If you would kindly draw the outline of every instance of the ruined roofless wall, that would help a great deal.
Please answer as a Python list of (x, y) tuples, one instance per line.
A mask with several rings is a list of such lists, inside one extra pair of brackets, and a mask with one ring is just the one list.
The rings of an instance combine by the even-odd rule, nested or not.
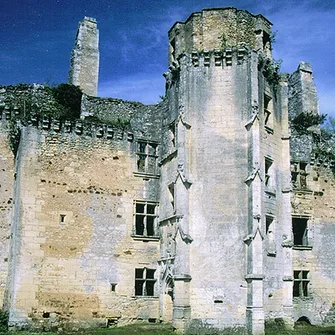
[(71, 56), (71, 63), (69, 73), (69, 83), (80, 87), (83, 92), (92, 96), (97, 96), (99, 68), (99, 32), (97, 28), (97, 24), (95, 19), (86, 17), (79, 24), (75, 44)]
[[(157, 201), (158, 179), (145, 180), (136, 176), (136, 155), (137, 145), (132, 128), (138, 138), (160, 138), (159, 125), (159, 106), (147, 106), (118, 99), (96, 99), (89, 107), (89, 116), (95, 116), (94, 120), (61, 121), (43, 113), (48, 108), (51, 97), (42, 87), (37, 88), (38, 95), (36, 109), (39, 113), (27, 113), (24, 118), (24, 105), (21, 100), (36, 94), (32, 87), (24, 88), (4, 87), (3, 92), (3, 105), (0, 110), (1, 126), (5, 127), (16, 120), (21, 129), (17, 181), (20, 191), (20, 199), (15, 222), (18, 228), (11, 241), (25, 241), (24, 246), (17, 250), (17, 257), (13, 265), (8, 288), (13, 294), (7, 302), (11, 312), (10, 325), (38, 328), (32, 319), (41, 321), (39, 325), (48, 329), (61, 324), (76, 328), (67, 317), (92, 327), (105, 325), (107, 319), (119, 320), (120, 324), (133, 319), (159, 319), (158, 298), (134, 298), (134, 268), (148, 267), (155, 268), (158, 257), (158, 242), (146, 243), (133, 239), (133, 203), (135, 199)], [(123, 126), (117, 123), (118, 119), (129, 118), (130, 124)], [(111, 293), (111, 283), (116, 286), (116, 293)], [(40, 271), (35, 271), (33, 264), (39, 264)], [(3, 138), (7, 144), (7, 134), (2, 131)], [(7, 174), (14, 175), (9, 167)], [(108, 110), (103, 120), (99, 119)], [(3, 149), (2, 156), (6, 153)]]

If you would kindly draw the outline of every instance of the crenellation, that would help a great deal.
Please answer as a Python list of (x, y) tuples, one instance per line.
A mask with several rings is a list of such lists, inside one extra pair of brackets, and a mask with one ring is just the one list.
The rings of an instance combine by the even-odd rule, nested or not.
[(301, 113), (312, 112), (318, 116), (317, 96), (311, 65), (301, 62), (293, 74), (280, 74), (278, 65), (272, 58), (271, 23), (264, 17), (230, 7), (194, 12), (185, 22), (178, 22), (169, 31), (169, 71), (165, 73), (166, 93), (162, 102), (152, 105), (112, 98), (97, 98), (98, 34), (96, 19), (86, 17), (80, 22), (71, 61), (70, 80), (82, 88), (80, 108), (74, 116), (56, 100), (51, 87), (35, 85), (0, 86), (0, 240), (0, 300), (10, 313), (9, 326), (13, 329), (78, 331), (82, 328), (114, 327), (139, 321), (172, 323), (177, 332), (186, 334), (229, 333), (263, 335), (267, 327), (282, 325), (289, 329), (300, 319), (316, 325), (333, 325), (335, 318), (334, 304), (335, 284), (334, 272), (335, 196), (334, 161), (317, 155), (313, 139), (321, 130), (315, 126), (301, 135), (292, 125), (292, 120)]

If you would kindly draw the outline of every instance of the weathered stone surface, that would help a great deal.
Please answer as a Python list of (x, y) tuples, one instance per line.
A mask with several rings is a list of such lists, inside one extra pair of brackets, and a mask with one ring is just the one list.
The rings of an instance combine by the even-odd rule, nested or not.
[(83, 92), (92, 96), (97, 96), (99, 69), (99, 32), (97, 28), (97, 24), (94, 18), (85, 17), (79, 24), (75, 42), (75, 45), (71, 55), (71, 64), (69, 74), (69, 83), (80, 87)]
[[(177, 22), (169, 32), (169, 70), (166, 74), (166, 99), (157, 105), (149, 105), (112, 98), (97, 98), (90, 92), (98, 76), (81, 77), (79, 84), (86, 94), (82, 97), (81, 118), (77, 120), (60, 120), (49, 115), (58, 108), (47, 87), (0, 87), (0, 234), (2, 241), (0, 267), (0, 294), (5, 307), (10, 313), (10, 325), (15, 328), (45, 329), (70, 329), (131, 323), (137, 320), (172, 322), (179, 333), (205, 334), (226, 333), (263, 335), (265, 324), (281, 324), (290, 327), (300, 318), (307, 318), (314, 324), (334, 324), (335, 273), (333, 260), (335, 240), (335, 179), (329, 166), (312, 156), (312, 136), (300, 136), (289, 128), (289, 120), (306, 110), (318, 114), (317, 98), (310, 65), (302, 62), (294, 74), (278, 76), (271, 54), (271, 24), (262, 16), (230, 8), (204, 10), (193, 14), (185, 23)], [(93, 50), (81, 53), (75, 47), (72, 68), (73, 76), (85, 73), (75, 66), (75, 61), (97, 65), (97, 39), (96, 22), (86, 18), (80, 25), (77, 44), (93, 43)], [(32, 101), (28, 111), (27, 100)]]

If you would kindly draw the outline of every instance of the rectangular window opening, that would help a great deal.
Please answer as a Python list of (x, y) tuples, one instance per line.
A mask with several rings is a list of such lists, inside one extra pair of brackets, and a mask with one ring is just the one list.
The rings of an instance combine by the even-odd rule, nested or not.
[(291, 162), (291, 176), (292, 186), (295, 188), (307, 189), (307, 178), (308, 174), (307, 169), (308, 163), (304, 162)]
[(267, 216), (266, 217), (266, 233), (267, 235), (273, 233), (273, 217)]
[(155, 143), (150, 142), (142, 140), (137, 142), (137, 149), (136, 153), (137, 157), (137, 168), (138, 172), (146, 173), (151, 174), (156, 174), (157, 172), (157, 149), (158, 145)]
[(170, 48), (172, 59), (172, 61), (175, 60), (176, 44), (175, 38), (173, 38), (170, 42)]
[(295, 247), (296, 246), (308, 246), (308, 218), (292, 218), (293, 239)]
[(145, 268), (143, 269), (135, 269), (135, 295), (138, 296), (154, 296), (154, 288), (156, 280), (154, 277), (156, 269), (149, 269)]
[(64, 214), (60, 214), (59, 222), (61, 223), (65, 223), (66, 215)]
[(135, 235), (139, 236), (150, 237), (154, 237), (158, 236), (157, 230), (158, 212), (157, 207), (158, 209), (158, 203), (143, 201), (135, 201), (134, 204), (135, 209), (134, 218), (134, 231)]
[(293, 282), (293, 297), (308, 297), (309, 295), (309, 283), (310, 285), (309, 271), (305, 270), (295, 270), (293, 274), (294, 281)]
[(172, 148), (175, 148), (176, 144), (176, 126), (174, 122), (169, 125), (169, 134)]

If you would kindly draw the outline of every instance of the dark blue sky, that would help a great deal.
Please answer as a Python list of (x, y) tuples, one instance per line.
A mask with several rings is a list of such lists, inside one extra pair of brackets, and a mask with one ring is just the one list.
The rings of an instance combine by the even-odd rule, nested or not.
[(335, 116), (335, 70), (334, 61), (335, 29), (333, 28), (335, 16), (335, 1), (310, 1), (282, 0), (253, 1), (245, 0), (228, 1), (224, 0), (76, 0), (2, 0), (0, 16), (0, 84), (36, 83), (57, 84), (67, 81), (70, 56), (73, 45), (78, 23), (85, 16), (96, 17), (100, 34), (100, 64), (99, 95), (116, 97), (150, 103), (159, 102), (159, 95), (164, 95), (164, 79), (161, 74), (167, 70), (167, 32), (175, 21), (184, 21), (194, 11), (198, 11), (203, 8), (233, 6), (239, 9), (245, 9), (254, 14), (262, 14), (273, 23), (273, 31), (278, 31), (273, 54), (276, 59), (283, 59), (282, 71), (293, 72), (300, 61), (310, 62), (313, 68), (320, 100), (320, 112)]

